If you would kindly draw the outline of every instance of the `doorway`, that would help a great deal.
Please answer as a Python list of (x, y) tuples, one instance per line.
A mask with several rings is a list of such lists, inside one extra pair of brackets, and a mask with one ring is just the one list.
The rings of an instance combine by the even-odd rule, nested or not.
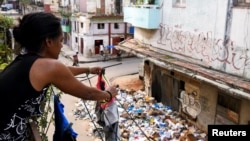
[(95, 54), (100, 54), (100, 45), (103, 44), (103, 40), (95, 40), (94, 42), (95, 50)]
[(158, 103), (159, 102), (160, 102), (165, 105), (169, 106), (174, 110), (178, 111), (179, 103), (177, 97), (179, 97), (179, 95), (180, 89), (184, 89), (184, 86), (183, 81), (181, 81), (177, 79), (176, 79), (171, 75), (174, 75), (174, 72), (170, 72), (170, 74), (164, 73), (162, 73), (162, 69), (158, 68), (156, 68), (153, 70), (152, 77), (152, 95)]

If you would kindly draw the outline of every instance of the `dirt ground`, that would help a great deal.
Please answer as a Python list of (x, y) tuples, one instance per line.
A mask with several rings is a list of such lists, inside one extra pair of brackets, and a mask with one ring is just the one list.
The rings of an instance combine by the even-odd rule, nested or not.
[(133, 74), (135, 75), (129, 75), (123, 76), (116, 78), (115, 79), (111, 81), (112, 85), (119, 85), (119, 88), (123, 90), (130, 91), (128, 92), (142, 90), (144, 89), (144, 83), (143, 81), (139, 79), (139, 75), (137, 74)]

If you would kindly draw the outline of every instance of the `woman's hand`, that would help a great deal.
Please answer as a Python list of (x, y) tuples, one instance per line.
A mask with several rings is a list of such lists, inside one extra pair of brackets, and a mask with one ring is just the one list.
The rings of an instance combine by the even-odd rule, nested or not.
[(101, 67), (89, 67), (89, 73), (92, 74), (100, 74), (103, 68)]
[(117, 87), (112, 86), (108, 86), (110, 87), (107, 87), (105, 91), (109, 91), (111, 93), (112, 97), (115, 97), (118, 93), (117, 89), (115, 88)]

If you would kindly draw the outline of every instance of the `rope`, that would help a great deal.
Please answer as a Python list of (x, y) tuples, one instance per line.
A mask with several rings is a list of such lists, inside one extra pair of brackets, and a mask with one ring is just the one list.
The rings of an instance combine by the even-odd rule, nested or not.
[[(105, 82), (109, 85), (107, 86), (110, 86), (110, 84), (108, 80), (105, 76), (105, 71), (104, 69), (101, 73), (101, 77), (104, 78)], [(121, 140), (118, 136), (116, 131), (112, 128), (108, 128), (111, 129), (115, 134), (116, 139)], [(109, 124), (110, 126), (111, 124), (111, 123), (108, 118), (106, 114), (104, 112), (104, 115), (106, 118)], [(112, 102), (114, 102), (113, 100)], [(117, 110), (117, 112), (118, 112), (118, 111)], [(119, 129), (119, 126), (118, 127)]]
[[(141, 128), (137, 122), (135, 120), (130, 114), (127, 110), (123, 110), (126, 111), (126, 113), (130, 116), (130, 120), (131, 118), (132, 120), (137, 126), (147, 139), (150, 140), (150, 139), (146, 134)], [(103, 73), (103, 77), (108, 84), (109, 86), (109, 83), (107, 79)], [(121, 103), (117, 100), (118, 104), (119, 103), (123, 109), (125, 109)]]
[[(132, 120), (143, 134), (149, 141), (151, 140), (150, 137), (149, 138), (146, 134), (135, 120), (127, 110), (125, 110), (128, 115), (129, 115), (130, 119), (132, 119)], [(104, 74), (103, 72), (102, 75), (102, 76), (107, 84), (108, 84), (109, 87), (110, 85), (110, 83)], [(115, 133), (117, 138), (120, 140), (122, 140), (117, 136), (117, 132), (114, 131), (113, 127), (111, 130), (115, 132), (114, 133)], [(85, 76), (88, 78), (83, 80), (89, 80), (90, 86), (91, 86), (90, 78), (87, 76), (89, 75)], [(121, 106), (124, 110), (125, 109), (123, 105), (117, 100), (117, 101)], [(110, 124), (110, 121), (108, 119), (106, 114), (104, 114), (104, 115)], [(100, 135), (101, 138), (101, 133), (99, 133), (100, 132), (98, 129), (99, 136)], [(94, 123), (95, 128), (97, 128), (93, 121), (92, 119), (93, 125)], [(88, 111), (89, 116), (91, 117), (90, 113)], [(87, 108), (85, 105), (86, 109), (87, 109)]]
[[(83, 105), (84, 103), (85, 109), (86, 109), (89, 116), (91, 120), (91, 122), (92, 122), (100, 137), (102, 141), (104, 141), (104, 139), (103, 139), (101, 134), (100, 131), (100, 129), (99, 131), (95, 123), (94, 122), (94, 121), (90, 113), (84, 100), (82, 98)], [(88, 74), (86, 74), (86, 76), (89, 81), (90, 86), (92, 86), (91, 82), (88, 76)]]

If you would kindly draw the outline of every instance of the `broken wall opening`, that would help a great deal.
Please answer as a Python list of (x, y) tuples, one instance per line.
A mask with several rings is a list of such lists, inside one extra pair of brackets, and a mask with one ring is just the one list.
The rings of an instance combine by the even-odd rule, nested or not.
[(215, 120), (215, 124), (222, 124), (226, 125), (231, 124), (238, 124), (239, 122), (240, 109), (241, 105), (241, 100), (235, 98), (231, 96), (224, 94), (221, 91), (218, 95), (217, 103), (216, 114)]
[(152, 72), (152, 87), (151, 91), (152, 95), (158, 103), (159, 102), (160, 102), (165, 105), (170, 106), (173, 110), (178, 111), (179, 111), (179, 103), (178, 99), (180, 91), (180, 90), (184, 90), (184, 81), (179, 80), (174, 78), (175, 73), (172, 71), (168, 71), (156, 66), (154, 66), (154, 68)]

